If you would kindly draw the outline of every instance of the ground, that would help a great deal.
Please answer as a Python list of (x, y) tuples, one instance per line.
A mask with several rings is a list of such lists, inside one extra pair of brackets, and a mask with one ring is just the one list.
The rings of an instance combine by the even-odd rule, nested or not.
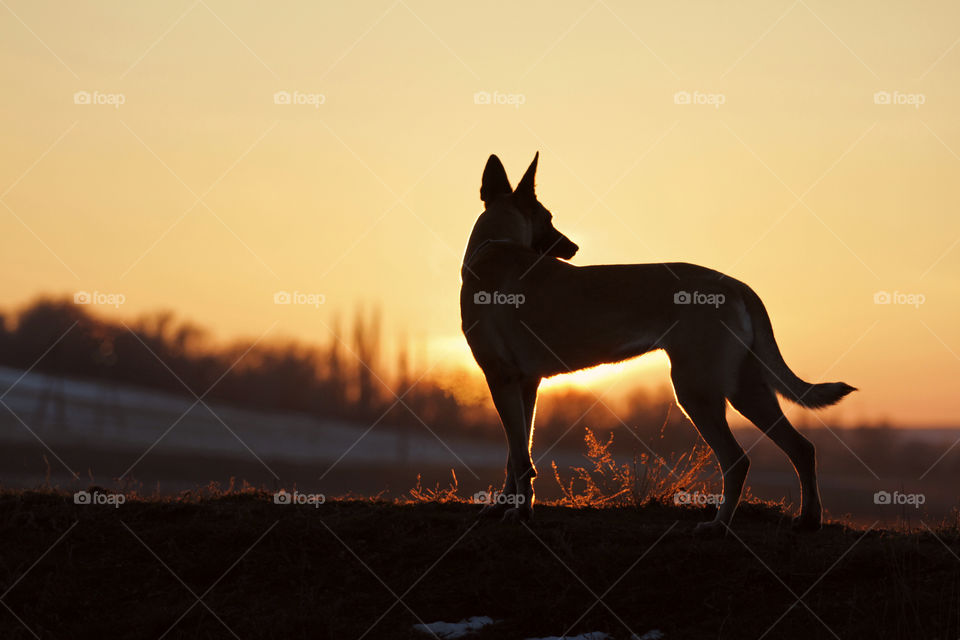
[(188, 494), (178, 499), (130, 499), (118, 508), (75, 504), (71, 493), (3, 491), (0, 495), (0, 578), (5, 592), (0, 599), (0, 638), (281, 638), (286, 639), (427, 638), (412, 625), (487, 615), (498, 621), (475, 638), (528, 638), (603, 631), (618, 639), (659, 629), (666, 638), (957, 638), (960, 630), (960, 536), (955, 526), (897, 532), (850, 528), (835, 523), (814, 534), (793, 534), (787, 515), (768, 505), (745, 505), (736, 516), (732, 533), (722, 540), (694, 537), (693, 524), (710, 516), (705, 510), (657, 505), (634, 508), (584, 509), (539, 505), (530, 525), (476, 520), (477, 506), (460, 503), (399, 504), (366, 500), (329, 501), (322, 505), (274, 505), (271, 494), (251, 491), (210, 495)]

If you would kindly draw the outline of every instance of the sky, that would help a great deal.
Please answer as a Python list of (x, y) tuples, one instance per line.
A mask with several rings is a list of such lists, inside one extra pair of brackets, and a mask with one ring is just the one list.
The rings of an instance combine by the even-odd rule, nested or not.
[[(478, 191), (485, 158), (498, 153), (514, 183), (539, 150), (538, 194), (559, 228), (582, 247), (573, 264), (685, 261), (712, 267), (750, 284), (766, 302), (785, 360), (805, 380), (844, 380), (861, 390), (816, 420), (956, 426), (960, 364), (960, 221), (956, 214), (960, 200), (960, 6), (950, 2), (747, 2), (738, 4), (595, 2), (459, 3), (398, 0), (359, 3), (196, 1), (152, 3), (1, 0), (0, 5), (0, 132), (5, 143), (0, 158), (0, 308), (17, 309), (42, 293), (94, 293), (95, 312), (119, 318), (169, 308), (227, 338), (238, 336), (328, 341), (334, 315), (348, 315), (359, 304), (381, 306), (389, 339), (402, 334), (424, 345), (430, 367), (474, 366), (459, 330), (459, 268), (468, 235), (481, 208)], [(631, 363), (562, 379), (605, 394), (620, 386), (663, 388), (667, 361), (656, 354)], [(276, 293), (288, 291), (294, 304), (275, 304)]]

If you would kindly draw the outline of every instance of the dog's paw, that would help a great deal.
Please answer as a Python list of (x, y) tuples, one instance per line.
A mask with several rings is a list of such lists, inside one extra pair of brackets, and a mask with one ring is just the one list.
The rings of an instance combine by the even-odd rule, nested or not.
[(792, 522), (792, 530), (799, 533), (809, 533), (819, 531), (821, 528), (821, 522), (820, 518), (805, 518), (801, 516), (800, 517), (794, 518)]
[(727, 531), (727, 527), (722, 522), (714, 519), (713, 521), (701, 522), (696, 525), (693, 532), (695, 536), (705, 538), (717, 538), (724, 537)]
[(493, 503), (485, 506), (478, 512), (477, 517), (485, 519), (501, 517), (507, 509), (508, 505), (504, 503)]
[(502, 522), (511, 523), (519, 523), (528, 521), (532, 519), (532, 510), (528, 507), (513, 507), (506, 510), (503, 514)]

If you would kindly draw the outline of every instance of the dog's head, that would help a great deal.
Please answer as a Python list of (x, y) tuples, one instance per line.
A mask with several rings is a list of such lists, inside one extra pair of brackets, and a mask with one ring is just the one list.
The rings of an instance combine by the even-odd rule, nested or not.
[(490, 155), (483, 173), (480, 195), (486, 206), (486, 213), (496, 214), (505, 226), (509, 226), (510, 238), (542, 255), (569, 260), (577, 253), (578, 246), (553, 226), (551, 212), (538, 201), (535, 191), (535, 178), (539, 154), (538, 152), (515, 190), (511, 187), (502, 163), (496, 155)]

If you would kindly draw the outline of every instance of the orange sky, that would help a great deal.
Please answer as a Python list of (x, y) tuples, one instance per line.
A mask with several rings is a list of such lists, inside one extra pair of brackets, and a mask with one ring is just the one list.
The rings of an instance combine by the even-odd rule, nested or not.
[[(575, 264), (680, 260), (711, 266), (749, 283), (767, 303), (785, 359), (799, 375), (815, 381), (841, 379), (862, 388), (823, 419), (893, 421), (905, 424), (956, 424), (960, 362), (960, 219), (960, 120), (960, 7), (954, 3), (751, 2), (730, 7), (700, 3), (552, 2), (482, 4), (402, 1), (359, 3), (186, 1), (156, 3), (3, 1), (0, 5), (0, 126), (5, 144), (0, 159), (0, 259), (5, 276), (0, 306), (19, 306), (40, 292), (93, 291), (124, 294), (123, 306), (98, 312), (127, 315), (168, 307), (227, 336), (289, 336), (326, 342), (332, 314), (364, 301), (381, 303), (391, 335), (401, 331), (427, 342), (431, 361), (440, 368), (469, 362), (458, 316), (459, 261), (480, 206), (478, 181), (488, 153), (498, 152), (515, 182), (537, 149), (541, 152), (538, 190), (559, 228), (582, 247)], [(656, 358), (620, 369), (619, 384), (662, 386), (664, 361)], [(323, 295), (322, 305), (275, 305), (272, 296), (278, 290)], [(877, 291), (923, 294), (922, 305), (873, 303)], [(613, 378), (593, 375), (595, 389), (605, 390)], [(292, 105), (275, 102), (277, 91), (290, 92)]]

